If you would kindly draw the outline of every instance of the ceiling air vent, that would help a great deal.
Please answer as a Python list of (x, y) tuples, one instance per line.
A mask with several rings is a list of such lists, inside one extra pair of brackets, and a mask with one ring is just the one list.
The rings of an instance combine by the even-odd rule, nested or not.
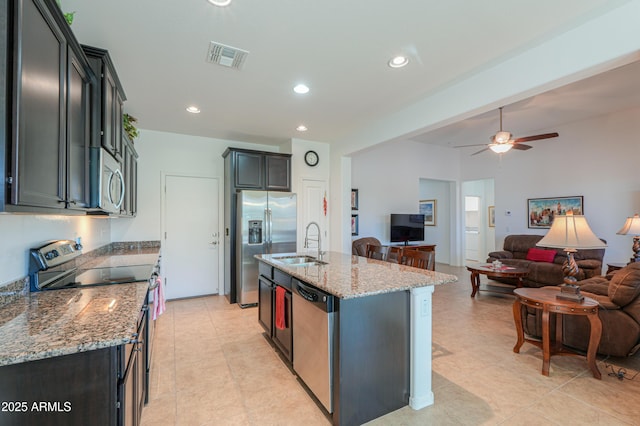
[(207, 55), (207, 62), (209, 62), (231, 68), (241, 69), (244, 63), (245, 59), (249, 52), (241, 49), (236, 48), (212, 41), (210, 43)]

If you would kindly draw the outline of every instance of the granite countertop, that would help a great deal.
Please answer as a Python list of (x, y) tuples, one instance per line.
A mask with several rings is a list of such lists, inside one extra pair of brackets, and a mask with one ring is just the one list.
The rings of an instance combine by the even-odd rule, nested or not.
[[(30, 361), (125, 344), (129, 342), (136, 331), (138, 318), (149, 288), (149, 282), (134, 283), (54, 290), (29, 293), (0, 308), (0, 366)], [(154, 249), (134, 250), (125, 249), (90, 258), (81, 264), (80, 269), (100, 267), (149, 265), (149, 276), (157, 260), (159, 248)]]
[(138, 317), (146, 296), (149, 284), (144, 282), (93, 287), (81, 289), (75, 288), (31, 293), (9, 305), (4, 306), (0, 313), (0, 365), (7, 365), (108, 347), (128, 343), (136, 331)]
[(405, 290), (419, 287), (439, 285), (458, 281), (457, 276), (410, 267), (389, 262), (377, 260), (336, 252), (327, 252), (323, 258), (327, 265), (294, 266), (281, 263), (273, 259), (278, 257), (295, 255), (295, 253), (282, 253), (270, 255), (255, 255), (258, 259), (290, 275), (338, 297), (346, 299)]

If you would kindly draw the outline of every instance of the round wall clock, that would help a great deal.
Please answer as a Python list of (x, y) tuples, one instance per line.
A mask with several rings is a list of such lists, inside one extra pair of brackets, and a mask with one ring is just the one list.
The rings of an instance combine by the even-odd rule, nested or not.
[(305, 153), (304, 157), (305, 163), (309, 166), (313, 167), (317, 165), (319, 161), (319, 157), (317, 153), (314, 151), (310, 150)]

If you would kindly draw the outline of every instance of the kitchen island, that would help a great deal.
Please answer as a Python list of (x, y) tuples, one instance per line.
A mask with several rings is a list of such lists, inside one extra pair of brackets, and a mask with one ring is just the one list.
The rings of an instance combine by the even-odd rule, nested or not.
[[(456, 276), (330, 251), (322, 258), (323, 262), (305, 261), (290, 263), (285, 260), (296, 254), (256, 255), (261, 264), (261, 279), (267, 279), (271, 269), (274, 284), (278, 285), (283, 276), (290, 276), (294, 293), (297, 280), (336, 297), (331, 351), (332, 415), (333, 423), (343, 425), (361, 424), (409, 404), (414, 410), (433, 404), (433, 394), (431, 390), (431, 297), (435, 286), (457, 281)], [(296, 369), (296, 345), (293, 341), (293, 368)], [(293, 316), (292, 326), (294, 337), (298, 318)], [(273, 327), (274, 335), (278, 331)]]

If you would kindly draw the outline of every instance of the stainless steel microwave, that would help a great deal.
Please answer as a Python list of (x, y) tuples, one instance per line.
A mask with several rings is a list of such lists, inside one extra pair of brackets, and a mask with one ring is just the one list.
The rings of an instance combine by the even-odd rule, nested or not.
[(124, 201), (125, 193), (125, 183), (122, 171), (122, 165), (103, 148), (92, 148), (92, 165), (94, 168), (92, 172), (92, 207), (97, 209), (105, 213), (112, 213), (119, 214)]

